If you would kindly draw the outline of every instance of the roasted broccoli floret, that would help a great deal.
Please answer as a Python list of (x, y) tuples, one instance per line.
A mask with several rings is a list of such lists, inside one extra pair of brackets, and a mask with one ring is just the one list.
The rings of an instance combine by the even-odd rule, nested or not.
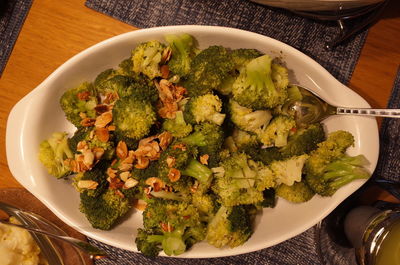
[(225, 145), (231, 152), (244, 151), (242, 150), (253, 149), (257, 149), (261, 148), (261, 147), (258, 141), (257, 135), (245, 131), (237, 128), (234, 128), (234, 129), (231, 136), (228, 136), (225, 140)]
[(230, 100), (229, 105), (229, 109), (230, 117), (233, 123), (239, 128), (243, 130), (255, 133), (262, 129), (268, 125), (272, 117), (270, 110), (259, 110), (253, 111), (252, 109), (239, 105), (235, 100)]
[(193, 205), (184, 202), (180, 202), (169, 200), (155, 199), (150, 201), (143, 213), (143, 221), (144, 229), (139, 232), (140, 234), (139, 238), (136, 240), (139, 251), (149, 254), (154, 255), (159, 247), (169, 256), (181, 254), (191, 247), (193, 244), (204, 239), (206, 231), (205, 225), (201, 222), (198, 211)]
[(117, 71), (111, 68), (105, 70), (99, 74), (98, 74), (93, 83), (94, 87), (99, 90), (102, 90), (102, 87), (103, 83), (115, 76), (118, 75)]
[(128, 198), (123, 198), (115, 193), (115, 190), (107, 189), (105, 192), (97, 196), (93, 196), (89, 195), (86, 191), (80, 194), (80, 211), (85, 214), (86, 217), (93, 227), (94, 228), (103, 230), (107, 230), (111, 229), (118, 219), (126, 214), (130, 208), (130, 204)]
[(315, 194), (315, 192), (303, 181), (299, 182), (296, 182), (292, 185), (290, 185), (282, 184), (277, 187), (276, 188), (276, 196), (281, 197), (290, 202), (297, 203), (302, 203), (307, 201), (311, 199)]
[(75, 154), (79, 153), (77, 147), (80, 142), (84, 142), (87, 146), (88, 149), (93, 150), (100, 148), (104, 152), (101, 158), (103, 159), (110, 160), (113, 156), (115, 152), (115, 146), (113, 140), (113, 136), (111, 133), (108, 137), (108, 139), (99, 138), (96, 132), (97, 129), (92, 127), (82, 127), (77, 130), (72, 137), (68, 139), (68, 144), (71, 151)]
[(140, 139), (147, 135), (150, 131), (151, 126), (155, 123), (156, 119), (156, 114), (152, 105), (147, 101), (141, 100), (135, 97), (131, 96), (129, 97), (125, 97), (117, 100), (112, 111), (113, 117), (113, 122), (116, 127), (116, 130), (121, 132), (126, 136), (135, 139)]
[(316, 149), (318, 144), (326, 139), (325, 133), (322, 124), (318, 123), (317, 124), (313, 124), (304, 129), (300, 129), (296, 130), (294, 134), (289, 136), (287, 144), (279, 149), (284, 157), (288, 157), (305, 154), (309, 154), (311, 151)]
[(225, 78), (220, 86), (216, 88), (217, 91), (224, 95), (230, 95), (232, 91), (232, 86), (237, 77), (239, 76), (240, 72), (244, 67), (244, 66), (252, 60), (262, 55), (263, 54), (259, 51), (254, 49), (236, 49), (232, 51), (231, 52), (231, 57), (233, 64), (233, 68), (229, 73), (229, 75)]
[(275, 188), (268, 188), (263, 191), (263, 200), (259, 205), (264, 208), (273, 208), (277, 205), (276, 204), (277, 201)]
[(104, 193), (107, 189), (109, 184), (107, 180), (108, 176), (106, 173), (106, 171), (110, 163), (107, 161), (101, 161), (94, 166), (90, 171), (81, 172), (76, 175), (73, 180), (73, 184), (79, 193), (85, 192), (89, 196), (96, 197)]
[(233, 99), (241, 105), (253, 109), (259, 109), (272, 108), (278, 105), (283, 104), (287, 96), (287, 92), (286, 87), (282, 87), (285, 82), (283, 81), (284, 77), (281, 73), (277, 73), (273, 74), (272, 59), (269, 55), (263, 55), (250, 61), (241, 72), (239, 76), (235, 81), (232, 88)]
[(167, 183), (178, 189), (178, 191), (183, 191), (189, 188), (190, 181), (182, 177), (178, 177), (177, 180), (174, 180), (176, 176), (188, 176), (193, 178), (204, 184), (208, 184), (211, 180), (212, 174), (211, 170), (205, 165), (200, 163), (196, 158), (197, 153), (197, 149), (184, 144), (183, 142), (174, 142), (162, 153), (159, 162), (159, 177)]
[(263, 129), (260, 129), (256, 132), (259, 138), (260, 142), (262, 142), (265, 146), (269, 147), (273, 146), (280, 147), (286, 146), (290, 132), (295, 130), (296, 124), (293, 118), (282, 115), (278, 116), (274, 117), (268, 125), (268, 126)]
[(82, 127), (81, 123), (83, 115), (88, 118), (96, 118), (96, 113), (95, 108), (98, 104), (97, 94), (94, 87), (91, 83), (85, 82), (74, 88), (68, 90), (64, 92), (60, 99), (60, 105), (64, 112), (66, 117), (71, 123), (77, 127)]
[(221, 113), (222, 107), (222, 102), (217, 95), (211, 94), (213, 93), (209, 93), (204, 95), (192, 98), (189, 101), (185, 106), (185, 120), (190, 123), (194, 124), (195, 123), (199, 123), (207, 121), (220, 125), (222, 124), (225, 118), (225, 114)]
[(137, 244), (137, 249), (144, 255), (148, 257), (156, 257), (162, 249), (161, 244), (156, 240), (152, 240), (148, 238), (155, 233), (151, 230), (147, 230), (140, 228), (139, 227), (135, 240), (136, 246)]
[(142, 43), (135, 48), (132, 52), (133, 71), (136, 73), (142, 73), (151, 79), (162, 76), (160, 68), (163, 58), (163, 53), (166, 46), (158, 41), (154, 40)]
[(221, 46), (210, 46), (199, 53), (193, 60), (191, 64), (191, 70), (186, 80), (183, 85), (187, 90), (190, 97), (202, 95), (209, 93), (214, 89), (220, 86), (225, 78), (229, 75), (229, 73), (233, 68), (233, 63), (229, 51), (225, 48)]
[(171, 133), (174, 137), (179, 138), (184, 137), (191, 133), (193, 129), (192, 125), (186, 122), (182, 111), (177, 111), (175, 114), (175, 118), (171, 119), (165, 119), (162, 125), (163, 129)]
[(241, 245), (247, 241), (253, 233), (252, 222), (252, 216), (255, 212), (254, 208), (250, 205), (244, 205), (229, 207), (222, 205), (209, 223), (207, 227), (207, 231), (206, 238), (207, 242), (212, 245), (219, 248), (226, 246), (233, 248)]
[(311, 189), (317, 193), (322, 196), (332, 196), (338, 189), (354, 180), (359, 179), (365, 179), (369, 178), (370, 174), (365, 167), (368, 163), (367, 159), (362, 155), (360, 155), (353, 157), (345, 155), (337, 159), (326, 165), (322, 173), (319, 176), (307, 174), (306, 177), (307, 184), (311, 187)]
[(219, 161), (219, 153), (221, 149), (223, 142), (224, 137), (224, 133), (221, 127), (212, 123), (204, 122), (194, 126), (193, 132), (189, 135), (181, 139), (181, 143), (182, 142), (188, 145), (197, 147), (198, 152), (199, 156), (207, 155), (208, 157), (207, 164), (211, 166), (216, 166)]
[(165, 38), (172, 50), (172, 54), (170, 59), (168, 62), (169, 70), (174, 74), (176, 74), (182, 77), (186, 76), (189, 72), (191, 63), (197, 52), (196, 43), (195, 39), (191, 35), (187, 34), (181, 34), (179, 35), (166, 35)]
[(57, 178), (65, 177), (71, 174), (71, 170), (68, 165), (63, 162), (67, 159), (73, 158), (73, 153), (68, 145), (68, 134), (64, 132), (56, 132), (51, 135), (48, 139), (44, 140), (40, 143), (38, 157), (41, 162), (47, 170), (49, 174)]
[(204, 221), (209, 221), (209, 218), (213, 216), (218, 208), (217, 198), (215, 194), (211, 193), (205, 193), (200, 190), (195, 192), (192, 195), (192, 204), (201, 212), (200, 217), (204, 220), (203, 216), (207, 219)]
[(133, 62), (131, 58), (131, 57), (125, 59), (120, 63), (116, 72), (120, 75), (128, 76), (132, 76), (134, 75), (133, 68)]
[(274, 175), (276, 184), (280, 184), (283, 183), (287, 185), (292, 185), (296, 182), (300, 182), (302, 177), (302, 171), (305, 163), (309, 155), (304, 154), (300, 156), (294, 156), (287, 159), (286, 160), (274, 161), (270, 164), (270, 168)]
[(310, 156), (305, 165), (305, 178), (308, 185), (317, 193), (322, 196), (331, 196), (341, 187), (356, 179), (364, 179), (370, 176), (369, 172), (364, 167), (368, 162), (363, 155), (352, 157), (345, 155), (345, 151), (354, 143), (354, 138), (351, 133), (344, 131), (337, 131), (330, 133), (325, 141), (319, 144), (317, 149), (311, 152)]
[(230, 157), (220, 162), (220, 167), (213, 168), (214, 178), (214, 182), (211, 188), (221, 199), (222, 204), (226, 206), (233, 206), (243, 204), (255, 204), (261, 202), (263, 199), (263, 190), (275, 186), (274, 175), (271, 170), (260, 162), (256, 162), (249, 159), (247, 155), (243, 153), (233, 153)]

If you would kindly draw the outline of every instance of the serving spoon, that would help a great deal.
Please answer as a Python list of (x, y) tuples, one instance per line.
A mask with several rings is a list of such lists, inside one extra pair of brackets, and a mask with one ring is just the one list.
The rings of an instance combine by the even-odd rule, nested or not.
[[(14, 224), (3, 218), (5, 217), (0, 218), (0, 223), (12, 226), (21, 228), (29, 231), (35, 234), (44, 235), (66, 242), (81, 250), (85, 253), (88, 254), (90, 259), (95, 260), (100, 259), (107, 258), (106, 252), (86, 242), (72, 237), (55, 234), (38, 228), (32, 227), (28, 224), (33, 224), (32, 220), (53, 228), (60, 229), (45, 219), (41, 216), (31, 212), (21, 210), (5, 203), (0, 202), (0, 210), (3, 210), (7, 215), (16, 216), (19, 220), (23, 221), (23, 224)], [(39, 238), (39, 243), (44, 246), (44, 241)]]
[(298, 99), (287, 101), (282, 107), (283, 112), (289, 115), (294, 115), (296, 123), (300, 127), (321, 121), (333, 115), (349, 115), (368, 116), (381, 117), (400, 118), (400, 109), (383, 109), (361, 108), (352, 108), (335, 106), (328, 103), (318, 95), (307, 88), (296, 84), (301, 95)]

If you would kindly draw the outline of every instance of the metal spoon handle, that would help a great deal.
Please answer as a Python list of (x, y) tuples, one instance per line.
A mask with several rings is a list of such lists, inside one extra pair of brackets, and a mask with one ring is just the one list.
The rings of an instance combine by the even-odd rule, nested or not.
[(361, 108), (353, 108), (337, 107), (337, 113), (335, 114), (342, 115), (353, 115), (368, 116), (381, 117), (400, 118), (400, 109), (381, 109)]

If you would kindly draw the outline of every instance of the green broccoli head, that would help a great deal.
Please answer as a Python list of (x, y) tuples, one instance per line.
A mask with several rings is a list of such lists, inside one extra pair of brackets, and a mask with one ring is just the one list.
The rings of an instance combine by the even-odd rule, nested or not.
[(233, 68), (229, 73), (229, 74), (223, 81), (220, 86), (216, 88), (217, 91), (224, 95), (230, 95), (232, 91), (232, 87), (241, 70), (243, 69), (245, 65), (251, 61), (251, 60), (263, 55), (260, 51), (253, 49), (236, 49), (231, 51), (231, 57), (233, 64)]
[(189, 101), (185, 106), (185, 118), (188, 122), (193, 124), (195, 123), (199, 123), (207, 121), (220, 125), (223, 123), (226, 115), (221, 113), (222, 107), (222, 101), (218, 96), (211, 93), (207, 93), (207, 94), (192, 98)]
[(124, 59), (118, 66), (118, 67), (116, 71), (119, 75), (129, 76), (133, 76), (134, 75), (133, 68), (133, 62), (131, 58), (131, 57)]
[(246, 154), (242, 153), (233, 153), (231, 156), (220, 162), (220, 166), (216, 168), (213, 168), (214, 176), (214, 181), (211, 188), (220, 198), (223, 205), (228, 206), (233, 206), (243, 204), (255, 204), (261, 202), (263, 199), (263, 190), (275, 186), (274, 176), (271, 170), (266, 166), (261, 163), (250, 160)]
[(366, 179), (370, 177), (370, 173), (368, 171), (365, 167), (368, 163), (367, 159), (362, 155), (360, 155), (353, 157), (347, 155), (343, 155), (343, 156), (339, 158), (334, 160), (325, 166), (323, 170), (320, 175), (316, 175), (306, 174), (306, 181), (312, 190), (322, 196), (332, 196), (338, 189), (347, 184), (357, 179)]
[(162, 249), (158, 241), (150, 240), (149, 239), (150, 236), (154, 234), (152, 230), (147, 230), (140, 228), (139, 227), (135, 241), (138, 250), (144, 255), (148, 257), (156, 257)]
[(156, 119), (156, 114), (153, 106), (149, 102), (142, 100), (138, 99), (132, 96), (122, 98), (116, 101), (112, 112), (113, 116), (113, 123), (116, 127), (116, 130), (121, 132), (126, 136), (135, 139), (140, 139), (147, 135), (150, 131), (151, 126), (155, 123)]
[(217, 165), (219, 161), (219, 153), (221, 150), (224, 139), (224, 132), (221, 127), (213, 123), (205, 122), (194, 126), (194, 129), (192, 133), (185, 137), (180, 139), (180, 141), (190, 146), (196, 147), (200, 156), (204, 155), (208, 155), (208, 160), (207, 164), (213, 167)]
[[(233, 99), (243, 106), (254, 109), (260, 109), (271, 108), (283, 104), (287, 96), (287, 91), (286, 87), (280, 87), (285, 83), (282, 79), (285, 77), (280, 73), (273, 74), (273, 70), (276, 70), (272, 66), (272, 58), (267, 55), (263, 55), (250, 61), (241, 72), (239, 76), (235, 81), (232, 88)], [(276, 79), (276, 83), (274, 83), (274, 79)], [(280, 70), (281, 72), (281, 68), (276, 68)]]
[(352, 134), (346, 131), (340, 130), (338, 131), (332, 132), (328, 135), (326, 140), (318, 144), (318, 148), (310, 153), (310, 156), (307, 161), (305, 168), (307, 173), (314, 176), (318, 176), (322, 174), (325, 169), (326, 165), (339, 158), (342, 157), (347, 149), (354, 144), (354, 138)]
[(154, 40), (142, 43), (135, 48), (132, 52), (132, 63), (134, 73), (142, 73), (151, 79), (162, 76), (160, 66), (162, 64), (164, 49), (165, 51), (166, 46), (158, 41)]
[(225, 144), (228, 149), (232, 152), (243, 151), (250, 149), (257, 149), (261, 148), (261, 147), (258, 141), (257, 135), (248, 132), (237, 128), (234, 128), (234, 129), (231, 136), (228, 136), (225, 140)]
[(276, 195), (290, 202), (297, 203), (302, 203), (307, 201), (311, 199), (315, 194), (315, 192), (307, 185), (305, 181), (300, 181), (302, 182), (296, 182), (292, 185), (290, 185), (282, 184), (276, 187)]
[(184, 115), (182, 111), (177, 111), (175, 114), (175, 118), (173, 119), (165, 119), (162, 125), (163, 129), (171, 133), (174, 137), (179, 138), (185, 137), (191, 133), (193, 129), (191, 124), (190, 124), (185, 121)]
[(198, 96), (203, 95), (209, 93), (214, 89), (218, 88), (222, 83), (225, 78), (229, 75), (229, 73), (233, 68), (233, 63), (231, 59), (229, 51), (225, 48), (221, 46), (210, 46), (199, 53), (192, 61), (191, 66), (191, 70), (186, 80), (183, 85), (187, 90), (190, 97)]
[(259, 110), (253, 111), (252, 109), (239, 105), (235, 100), (230, 100), (229, 105), (229, 109), (230, 117), (233, 123), (239, 128), (246, 131), (255, 133), (267, 126), (272, 118), (271, 112), (268, 110)]
[(103, 83), (117, 75), (118, 75), (118, 72), (115, 70), (111, 68), (105, 70), (96, 76), (96, 77), (93, 83), (94, 87), (98, 90), (101, 91), (103, 86)]
[(207, 230), (206, 239), (208, 243), (216, 247), (221, 248), (225, 246), (228, 246), (232, 248), (239, 246), (243, 244), (249, 239), (253, 232), (252, 223), (252, 217), (254, 210), (250, 205), (244, 205), (229, 207), (222, 205), (207, 226)]
[(95, 197), (90, 195), (86, 192), (80, 193), (80, 211), (85, 214), (86, 217), (93, 227), (94, 228), (104, 230), (108, 230), (112, 228), (116, 221), (127, 213), (130, 208), (130, 204), (128, 199), (120, 196), (116, 194), (115, 190), (107, 189), (105, 192)]
[(368, 162), (363, 155), (352, 157), (345, 154), (347, 148), (354, 144), (354, 138), (352, 134), (346, 131), (340, 131), (342, 130), (329, 133), (327, 139), (319, 144), (317, 149), (311, 152), (310, 156), (305, 165), (305, 179), (308, 185), (318, 194), (324, 196), (332, 196), (339, 188), (356, 179), (368, 178), (370, 174), (365, 168)]
[(115, 152), (115, 146), (113, 140), (113, 136), (114, 135), (110, 134), (108, 141), (100, 140), (96, 133), (96, 129), (92, 127), (82, 127), (75, 131), (72, 137), (68, 139), (68, 144), (70, 149), (74, 154), (78, 154), (79, 152), (77, 149), (78, 143), (84, 141), (87, 145), (90, 150), (100, 149), (104, 152), (101, 158), (108, 160), (112, 159)]
[(270, 164), (270, 168), (274, 175), (276, 183), (279, 184), (283, 183), (287, 185), (292, 185), (296, 182), (300, 182), (302, 177), (302, 173), (304, 165), (309, 156), (305, 154), (298, 156), (294, 156), (287, 159), (286, 160), (274, 161)]
[(64, 132), (57, 132), (52, 134), (49, 138), (41, 142), (39, 149), (38, 157), (40, 161), (46, 168), (49, 174), (57, 178), (65, 177), (72, 174), (71, 169), (63, 162), (67, 159), (73, 158), (73, 153), (69, 147), (68, 142), (68, 134)]
[[(141, 245), (138, 245), (139, 251), (144, 246), (154, 251), (149, 252), (154, 253), (155, 245), (150, 246), (148, 243), (154, 243), (164, 251), (168, 256), (181, 254), (188, 249), (195, 243), (204, 239), (206, 231), (206, 228), (201, 220), (197, 209), (192, 204), (170, 200), (156, 199), (152, 199), (148, 204), (143, 214), (143, 223), (145, 230), (142, 230), (140, 237), (141, 239), (145, 238), (145, 241), (140, 241)], [(147, 237), (143, 236), (147, 233)]]
[(182, 77), (186, 76), (190, 72), (192, 59), (193, 59), (198, 51), (196, 47), (196, 40), (190, 35), (185, 33), (178, 35), (166, 35), (165, 38), (171, 48), (172, 52), (171, 58), (168, 62), (169, 69), (172, 73)]
[(291, 131), (294, 131), (296, 124), (294, 119), (290, 117), (282, 115), (280, 115), (273, 118), (266, 128), (258, 130), (256, 132), (259, 138), (260, 142), (262, 142), (265, 146), (269, 147), (274, 146), (278, 147), (282, 147), (286, 145), (288, 140), (288, 137)]
[(308, 154), (317, 148), (319, 143), (326, 139), (325, 132), (321, 123), (317, 123), (315, 124), (310, 124), (307, 128), (303, 128), (296, 130), (294, 134), (289, 136), (287, 144), (279, 149), (279, 152), (285, 157), (298, 156), (296, 155)]
[(85, 82), (78, 86), (70, 89), (64, 92), (60, 99), (60, 105), (65, 114), (66, 118), (74, 125), (77, 127), (82, 127), (81, 122), (83, 117), (92, 118), (96, 118), (96, 113), (95, 108), (98, 104), (97, 94), (94, 87), (91, 83)]

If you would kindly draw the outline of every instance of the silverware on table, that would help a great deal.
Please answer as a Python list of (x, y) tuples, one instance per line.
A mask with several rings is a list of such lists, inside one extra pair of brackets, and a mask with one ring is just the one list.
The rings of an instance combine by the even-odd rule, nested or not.
[(351, 108), (334, 106), (328, 103), (309, 89), (298, 85), (294, 85), (297, 86), (301, 95), (299, 98), (291, 100), (285, 103), (281, 110), (287, 114), (294, 114), (297, 125), (301, 127), (303, 126), (321, 121), (332, 115), (349, 115), (368, 116), (381, 117), (400, 118), (400, 109), (383, 109), (361, 108)]

